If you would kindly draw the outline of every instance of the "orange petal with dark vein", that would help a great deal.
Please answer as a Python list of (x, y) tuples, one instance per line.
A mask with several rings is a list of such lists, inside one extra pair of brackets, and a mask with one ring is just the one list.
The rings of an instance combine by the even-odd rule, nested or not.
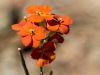
[(49, 15), (44, 16), (46, 20), (52, 20), (54, 16), (54, 15), (49, 14)]
[(48, 30), (53, 31), (57, 31), (59, 27), (59, 25), (50, 26), (48, 23), (47, 26)]
[(47, 28), (51, 31), (57, 31), (59, 27), (58, 23), (56, 22), (58, 21), (51, 19), (53, 20), (47, 20)]
[(67, 25), (71, 25), (73, 23), (72, 19), (68, 16), (65, 16), (61, 17), (63, 22), (62, 23), (62, 24)]
[(49, 60), (48, 59), (45, 55), (41, 55), (41, 56), (37, 61), (36, 65), (40, 67), (45, 66), (48, 64), (49, 64)]
[(69, 32), (69, 26), (61, 25), (60, 24), (59, 31), (60, 29), (61, 33), (66, 34)]
[(54, 52), (50, 51), (51, 52), (46, 52), (45, 54), (48, 58), (49, 59), (49, 63), (50, 63), (55, 60), (56, 56)]

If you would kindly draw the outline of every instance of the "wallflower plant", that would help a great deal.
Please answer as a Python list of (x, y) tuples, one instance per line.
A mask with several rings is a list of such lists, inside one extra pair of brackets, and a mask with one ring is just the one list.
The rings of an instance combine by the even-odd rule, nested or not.
[[(69, 32), (69, 27), (72, 23), (72, 19), (68, 16), (61, 16), (57, 14), (51, 14), (52, 8), (50, 6), (46, 5), (42, 5), (38, 6), (36, 5), (32, 5), (28, 7), (27, 6), (26, 11), (27, 13), (31, 15), (29, 16), (24, 18), (20, 23), (12, 25), (12, 29), (18, 32), (16, 33), (21, 36), (21, 40), (24, 46), (29, 46), (29, 45), (34, 48), (30, 56), (32, 59), (37, 60), (36, 64), (39, 68), (40, 66), (40, 75), (43, 75), (43, 70), (42, 70), (44, 66), (46, 66), (55, 60), (56, 56), (55, 52), (56, 48), (56, 43), (52, 40), (56, 39), (58, 42), (59, 43), (63, 43), (64, 41), (64, 37), (63, 39), (62, 35), (70, 33)], [(26, 65), (23, 58), (21, 51), (20, 52), (21, 57), (22, 61), (22, 62), (26, 75), (29, 75), (28, 71), (26, 67)]]

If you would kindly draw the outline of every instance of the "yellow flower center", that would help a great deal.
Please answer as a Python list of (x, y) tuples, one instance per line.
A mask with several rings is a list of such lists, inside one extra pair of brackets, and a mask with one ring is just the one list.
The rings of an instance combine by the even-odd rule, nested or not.
[(45, 16), (47, 15), (41, 12), (37, 11), (35, 12), (40, 16)]
[(42, 14), (42, 12), (36, 11), (36, 12), (40, 17)]

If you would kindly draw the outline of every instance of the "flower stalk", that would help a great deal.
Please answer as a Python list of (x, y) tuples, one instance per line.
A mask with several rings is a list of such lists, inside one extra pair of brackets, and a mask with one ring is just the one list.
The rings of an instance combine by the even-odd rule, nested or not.
[(43, 67), (40, 67), (40, 75), (43, 75)]
[(52, 72), (51, 70), (49, 75), (53, 75), (53, 70)]
[(25, 73), (25, 75), (29, 75), (28, 69), (27, 69), (25, 61), (22, 53), (21, 48), (18, 48), (19, 53), (22, 65), (24, 69)]
[[(63, 39), (62, 35), (70, 33), (69, 32), (69, 27), (72, 23), (73, 22), (71, 18), (68, 16), (61, 16), (57, 14), (55, 14), (49, 13), (53, 10), (52, 9), (50, 6), (46, 5), (42, 5), (38, 6), (33, 4), (33, 5), (30, 6), (26, 8), (26, 12), (31, 15), (27, 17), (23, 17), (25, 18), (20, 22), (17, 24), (15, 24), (11, 26), (13, 30), (17, 31), (17, 34), (21, 36), (21, 40), (24, 46), (30, 46), (34, 48), (34, 49), (31, 54), (30, 57), (35, 60), (37, 60), (36, 64), (40, 69), (40, 75), (43, 75), (43, 67), (49, 64), (55, 60), (56, 56), (55, 52), (56, 48), (56, 44), (54, 40), (57, 40), (58, 43), (63, 43), (64, 41), (64, 37)], [(26, 75), (29, 75), (29, 73), (25, 63), (21, 49), (22, 48), (18, 48), (19, 54), (21, 59), (22, 65), (24, 69)], [(51, 70), (50, 75), (52, 75), (53, 72)]]

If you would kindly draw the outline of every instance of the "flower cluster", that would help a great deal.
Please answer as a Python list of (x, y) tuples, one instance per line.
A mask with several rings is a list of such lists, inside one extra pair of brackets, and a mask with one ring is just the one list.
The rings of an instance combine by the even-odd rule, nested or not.
[(64, 39), (62, 36), (63, 34), (67, 34), (69, 31), (69, 25), (73, 24), (72, 23), (72, 19), (68, 16), (62, 16), (55, 14), (51, 14), (52, 8), (50, 6), (46, 5), (42, 5), (38, 6), (36, 5), (32, 5), (28, 7), (27, 6), (26, 11), (27, 13), (31, 15), (29, 16), (24, 18), (20, 23), (12, 25), (12, 29), (18, 31), (17, 33), (21, 36), (21, 40), (23, 44), (23, 45), (27, 46), (31, 45), (34, 49), (32, 52), (31, 57), (32, 58), (37, 60), (37, 66), (41, 66), (39, 67), (45, 66), (53, 61), (56, 57), (56, 56), (54, 52), (56, 49), (56, 45), (53, 40), (55, 39), (59, 42), (57, 43), (63, 43)]

